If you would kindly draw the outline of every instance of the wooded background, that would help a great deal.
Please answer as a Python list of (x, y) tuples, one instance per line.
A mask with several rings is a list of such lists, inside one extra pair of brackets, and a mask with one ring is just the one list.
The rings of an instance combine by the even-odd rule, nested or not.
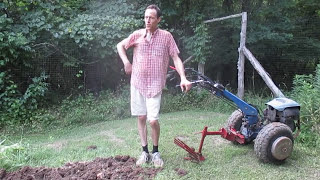
[[(293, 77), (297, 74), (308, 74), (313, 73), (320, 58), (320, 3), (316, 0), (285, 0), (281, 1), (269, 0), (174, 0), (106, 0), (3, 0), (0, 4), (0, 99), (5, 102), (4, 98), (24, 94), (36, 78), (48, 84), (48, 89), (51, 94), (58, 95), (65, 95), (89, 92), (99, 93), (101, 90), (116, 89), (119, 85), (128, 83), (128, 77), (124, 75), (121, 61), (116, 52), (116, 44), (126, 37), (135, 30), (144, 27), (143, 18), (145, 8), (150, 4), (157, 4), (164, 13), (159, 27), (171, 31), (181, 51), (180, 57), (184, 60), (193, 55), (193, 59), (184, 66), (197, 68), (198, 62), (205, 62), (205, 72), (207, 76), (233, 89), (237, 89), (237, 66), (241, 24), (241, 18), (235, 18), (212, 23), (204, 24), (205, 20), (246, 12), (248, 17), (246, 46), (260, 62), (279, 88), (283, 90), (291, 90)], [(258, 93), (270, 93), (259, 75), (247, 61), (245, 65), (245, 88)]]

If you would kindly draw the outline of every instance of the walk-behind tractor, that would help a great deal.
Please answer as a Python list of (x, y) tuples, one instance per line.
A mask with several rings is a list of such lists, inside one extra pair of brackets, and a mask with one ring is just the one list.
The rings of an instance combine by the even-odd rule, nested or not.
[[(206, 160), (202, 153), (202, 149), (205, 137), (208, 135), (220, 135), (224, 138), (237, 144), (248, 144), (254, 141), (254, 149), (255, 153), (260, 160), (264, 162), (270, 162), (278, 164), (284, 162), (290, 155), (293, 149), (294, 138), (300, 133), (300, 122), (299, 118), (300, 106), (297, 102), (287, 98), (276, 98), (265, 104), (268, 105), (260, 116), (258, 109), (254, 106), (242, 100), (230, 92), (222, 85), (213, 81), (207, 77), (190, 68), (185, 69), (188, 79), (192, 79), (193, 84), (205, 89), (219, 98), (226, 100), (237, 109), (232, 113), (227, 122), (226, 127), (222, 128), (218, 131), (208, 131), (207, 125), (201, 132), (202, 136), (199, 147), (197, 151), (193, 148), (185, 144), (181, 139), (177, 138), (174, 139), (174, 143), (186, 150), (189, 156), (184, 159), (192, 160), (197, 162)], [(169, 72), (169, 76), (174, 71)]]

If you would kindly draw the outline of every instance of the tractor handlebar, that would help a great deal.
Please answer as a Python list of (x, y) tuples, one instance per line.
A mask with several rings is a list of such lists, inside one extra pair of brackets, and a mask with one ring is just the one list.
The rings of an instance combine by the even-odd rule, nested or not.
[[(200, 73), (192, 68), (185, 68), (185, 72), (187, 77), (187, 79), (191, 79), (191, 83), (201, 87), (208, 90), (214, 94), (218, 91), (220, 91), (220, 92), (225, 90), (224, 86), (211, 80), (210, 78)], [(177, 72), (175, 68), (171, 66), (170, 67), (172, 70), (169, 71), (167, 75), (167, 79), (169, 79), (169, 81), (175, 80), (177, 76)], [(176, 87), (179, 87), (181, 85), (176, 85)], [(193, 80), (194, 79), (196, 80)]]

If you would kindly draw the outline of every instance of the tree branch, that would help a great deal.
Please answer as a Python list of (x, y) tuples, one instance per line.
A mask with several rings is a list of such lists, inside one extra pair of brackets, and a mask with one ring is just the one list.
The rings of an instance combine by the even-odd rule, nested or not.
[(185, 64), (192, 60), (193, 56), (193, 55), (189, 57), (182, 63)]
[(242, 13), (238, 14), (237, 14), (224, 17), (218, 18), (212, 18), (214, 19), (204, 21), (204, 23), (208, 23), (212, 22), (219, 21), (232, 18), (238, 17), (242, 16)]

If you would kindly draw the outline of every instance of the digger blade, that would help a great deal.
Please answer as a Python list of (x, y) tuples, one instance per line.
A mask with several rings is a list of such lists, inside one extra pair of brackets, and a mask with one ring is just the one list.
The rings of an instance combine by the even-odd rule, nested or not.
[(195, 149), (193, 148), (191, 148), (178, 138), (174, 138), (174, 143), (182, 148), (188, 152), (189, 154), (188, 153), (189, 157), (188, 158), (184, 158), (188, 160), (193, 160), (199, 162), (199, 161), (203, 161), (205, 158), (199, 153), (195, 152)]

